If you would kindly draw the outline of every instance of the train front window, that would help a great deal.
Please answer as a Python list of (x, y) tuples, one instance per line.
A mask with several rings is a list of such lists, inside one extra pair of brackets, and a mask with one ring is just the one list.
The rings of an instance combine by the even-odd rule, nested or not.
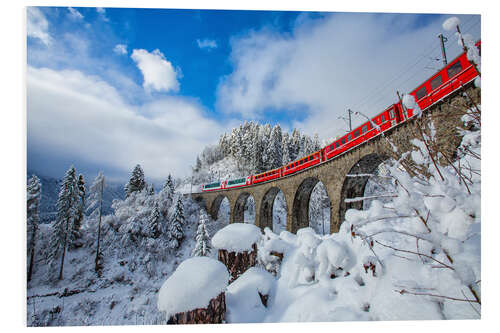
[(442, 83), (442, 78), (440, 74), (433, 79), (430, 82), (431, 89), (433, 90), (439, 87)]
[(427, 92), (425, 86), (421, 87), (418, 91), (417, 89), (416, 95), (416, 99), (419, 100), (425, 96), (426, 96)]
[(457, 62), (450, 66), (447, 70), (448, 77), (451, 78), (457, 74), (462, 70), (462, 66), (460, 62), (461, 61), (457, 61)]

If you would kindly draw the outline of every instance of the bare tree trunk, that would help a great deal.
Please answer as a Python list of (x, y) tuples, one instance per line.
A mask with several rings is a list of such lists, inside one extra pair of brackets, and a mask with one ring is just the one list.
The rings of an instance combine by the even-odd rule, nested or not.
[(29, 267), (28, 272), (27, 280), (30, 281), (31, 281), (33, 271), (34, 261), (35, 250), (34, 241), (31, 247), (31, 254)]
[(97, 241), (97, 251), (95, 261), (95, 271), (98, 272), (100, 268), (99, 262), (100, 252), (100, 239), (101, 229), (102, 209), (102, 203), (103, 189), (103, 185), (101, 185), (100, 205), (99, 214), (98, 234)]
[(37, 225), (35, 225), (33, 226), (32, 237), (30, 243), (31, 252), (30, 255), (30, 262), (28, 272), (27, 280), (31, 282), (33, 270), (34, 265), (35, 247), (36, 242), (35, 237), (36, 237)]
[(62, 256), (60, 269), (59, 276), (59, 280), (62, 280), (63, 278), (63, 269), (65, 256), (66, 250), (67, 241), (69, 229), (69, 218), (67, 218), (66, 221), (66, 231), (64, 239), (63, 248), (63, 252)]

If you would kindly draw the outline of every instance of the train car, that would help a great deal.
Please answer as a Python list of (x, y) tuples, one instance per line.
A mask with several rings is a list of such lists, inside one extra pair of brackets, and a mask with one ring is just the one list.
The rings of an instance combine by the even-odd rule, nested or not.
[(252, 183), (252, 175), (245, 177), (227, 181), (226, 188), (236, 188), (251, 185)]
[[(449, 95), (456, 90), (474, 80), (478, 75), (478, 74), (473, 65), (467, 58), (466, 54), (462, 53), (441, 70), (436, 73), (409, 94), (414, 96), (417, 103), (421, 110), (424, 110), (438, 101)], [(414, 114), (413, 109), (408, 109), (408, 117), (411, 118)], [(478, 47), (480, 47), (480, 42), (477, 43)]]
[(222, 190), (226, 188), (226, 185), (227, 181), (218, 181), (220, 182), (215, 182), (208, 184), (204, 184), (202, 188), (202, 192), (214, 191), (218, 190)]
[(288, 175), (313, 166), (320, 163), (322, 154), (321, 151), (318, 151), (305, 157), (295, 161), (283, 167), (283, 175)]
[(253, 184), (259, 183), (279, 178), (284, 175), (283, 174), (283, 167), (282, 167), (275, 169), (258, 174), (254, 176), (253, 177)]
[(327, 146), (323, 148), (326, 156), (326, 161), (356, 146), (389, 129), (399, 123), (403, 121), (403, 117), (401, 113), (401, 106), (397, 103), (392, 105), (383, 112), (356, 128), (352, 131), (339, 138)]

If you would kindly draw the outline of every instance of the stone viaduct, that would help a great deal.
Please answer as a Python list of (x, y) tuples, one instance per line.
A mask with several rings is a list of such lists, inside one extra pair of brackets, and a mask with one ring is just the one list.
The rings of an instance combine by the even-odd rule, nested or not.
[[(312, 190), (318, 182), (322, 182), (325, 187), (330, 200), (330, 233), (337, 232), (343, 220), (346, 210), (350, 208), (362, 209), (363, 201), (345, 203), (345, 199), (363, 197), (366, 184), (370, 176), (382, 162), (389, 158), (399, 158), (394, 153), (387, 139), (388, 138), (397, 146), (399, 155), (412, 149), (411, 139), (417, 137), (417, 121), (413, 118), (386, 132), (385, 138), (380, 135), (333, 159), (306, 170), (276, 180), (245, 187), (233, 189), (191, 194), (193, 199), (203, 204), (211, 216), (216, 220), (222, 199), (227, 198), (230, 205), (230, 223), (243, 222), (245, 204), (250, 195), (254, 198), (256, 211), (255, 222), (262, 229), (266, 227), (273, 228), (273, 205), (277, 194), (282, 191), (286, 201), (287, 216), (286, 229), (294, 234), (298, 229), (309, 226), (309, 202)], [(432, 116), (436, 129), (436, 143), (440, 150), (455, 151), (461, 139), (456, 128), (463, 124), (460, 119), (464, 111), (470, 107), (471, 103), (480, 103), (480, 89), (468, 86), (432, 106), (424, 112), (424, 121)], [(354, 174), (365, 175), (353, 177)]]

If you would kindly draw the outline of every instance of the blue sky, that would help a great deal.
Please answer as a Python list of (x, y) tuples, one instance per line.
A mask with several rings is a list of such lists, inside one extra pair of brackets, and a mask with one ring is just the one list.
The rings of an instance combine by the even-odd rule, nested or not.
[[(447, 51), (450, 59), (461, 51), (453, 34), (442, 29), (441, 24), (450, 14), (438, 15), (248, 11), (41, 7), (30, 7), (27, 11), (27, 134), (28, 169), (59, 178), (72, 163), (82, 172), (91, 176), (101, 169), (112, 179), (125, 180), (136, 163), (140, 163), (151, 180), (160, 181), (168, 175), (186, 176), (198, 153), (208, 144), (215, 143), (220, 135), (245, 120), (278, 123), (287, 130), (297, 127), (309, 134), (319, 133), (322, 139), (334, 138), (345, 130), (345, 123), (338, 119), (348, 107), (372, 116), (395, 101), (396, 91), (407, 92), (441, 66), (437, 33), (448, 35)], [(480, 39), (480, 17), (476, 15), (459, 15), (463, 32)]]

